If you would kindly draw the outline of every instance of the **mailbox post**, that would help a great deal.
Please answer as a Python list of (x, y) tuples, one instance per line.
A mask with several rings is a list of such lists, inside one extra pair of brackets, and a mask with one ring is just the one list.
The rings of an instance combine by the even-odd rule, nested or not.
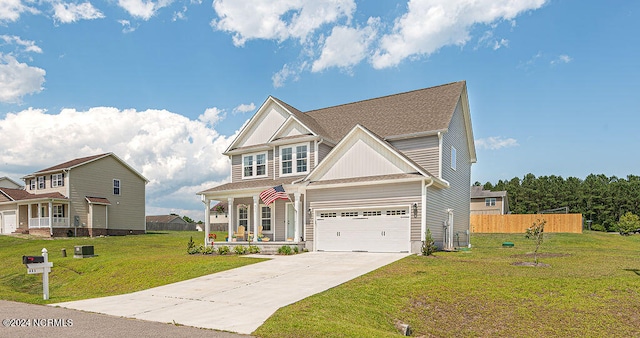
[(22, 256), (23, 264), (26, 264), (28, 274), (43, 274), (43, 296), (44, 300), (49, 300), (49, 274), (54, 263), (48, 261), (48, 253), (46, 248), (42, 248), (42, 256)]

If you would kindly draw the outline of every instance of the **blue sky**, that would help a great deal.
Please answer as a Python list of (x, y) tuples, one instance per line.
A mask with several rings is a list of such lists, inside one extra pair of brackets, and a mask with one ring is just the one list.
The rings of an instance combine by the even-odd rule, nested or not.
[(640, 71), (640, 1), (603, 2), (568, 0), (500, 0), (358, 1), (350, 0), (228, 1), (116, 0), (112, 1), (0, 0), (0, 176), (19, 178), (38, 169), (81, 156), (113, 151), (150, 179), (147, 189), (147, 214), (175, 212), (202, 220), (203, 208), (195, 192), (229, 180), (229, 162), (220, 154), (269, 94), (304, 111), (466, 79), (479, 163), (473, 166), (472, 181), (489, 182), (532, 174), (584, 177), (590, 173), (623, 176), (640, 173), (640, 99), (637, 82)]

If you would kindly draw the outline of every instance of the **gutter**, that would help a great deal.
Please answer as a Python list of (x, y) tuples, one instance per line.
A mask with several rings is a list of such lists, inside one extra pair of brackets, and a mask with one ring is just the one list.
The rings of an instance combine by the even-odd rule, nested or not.
[(427, 195), (428, 187), (432, 186), (434, 182), (433, 178), (429, 178), (429, 182), (430, 183), (426, 184), (427, 180), (423, 180), (422, 188), (421, 201), (421, 239), (423, 242), (427, 239), (425, 237), (427, 226)]

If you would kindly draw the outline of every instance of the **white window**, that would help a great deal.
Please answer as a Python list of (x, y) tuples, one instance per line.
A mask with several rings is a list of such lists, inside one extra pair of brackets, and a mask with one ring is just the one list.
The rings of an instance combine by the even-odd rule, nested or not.
[(36, 188), (36, 179), (31, 179), (30, 182), (30, 190), (35, 190)]
[(45, 176), (39, 176), (41, 177), (37, 177), (38, 183), (38, 189), (44, 189), (46, 188), (45, 181)]
[(454, 170), (456, 170), (456, 148), (452, 146), (451, 149), (451, 168)]
[(489, 207), (490, 206), (495, 206), (496, 204), (496, 198), (485, 198), (485, 206)]
[(116, 195), (120, 195), (121, 191), (121, 183), (119, 179), (114, 179), (113, 182), (113, 194)]
[(261, 205), (261, 221), (262, 231), (265, 232), (271, 232), (272, 230), (271, 226), (272, 222), (271, 215), (271, 207), (263, 205)]
[(51, 175), (51, 186), (54, 187), (59, 187), (64, 186), (64, 178), (62, 173), (58, 174), (55, 174)]
[(244, 226), (246, 232), (248, 229), (248, 222), (249, 210), (248, 206), (243, 205), (239, 205), (238, 208), (238, 226)]
[(308, 155), (309, 144), (297, 144), (299, 145), (286, 146), (280, 148), (280, 157), (281, 175), (284, 176), (308, 173), (309, 169), (308, 166), (309, 153)]
[(64, 217), (64, 210), (63, 205), (53, 205), (52, 210), (52, 216), (55, 218), (60, 218)]
[(258, 154), (253, 154), (243, 155), (242, 158), (243, 167), (242, 176), (243, 178), (266, 177), (267, 175), (267, 153), (262, 153)]

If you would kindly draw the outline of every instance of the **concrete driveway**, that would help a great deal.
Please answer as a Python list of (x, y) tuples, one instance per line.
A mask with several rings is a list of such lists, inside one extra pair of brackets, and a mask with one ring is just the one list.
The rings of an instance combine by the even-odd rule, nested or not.
[(144, 320), (169, 323), (249, 334), (255, 330), (279, 308), (295, 302), (343, 283), (405, 257), (410, 254), (392, 253), (314, 252), (290, 256), (254, 256), (272, 258), (271, 260), (193, 279), (124, 295), (53, 304), (62, 307)]

